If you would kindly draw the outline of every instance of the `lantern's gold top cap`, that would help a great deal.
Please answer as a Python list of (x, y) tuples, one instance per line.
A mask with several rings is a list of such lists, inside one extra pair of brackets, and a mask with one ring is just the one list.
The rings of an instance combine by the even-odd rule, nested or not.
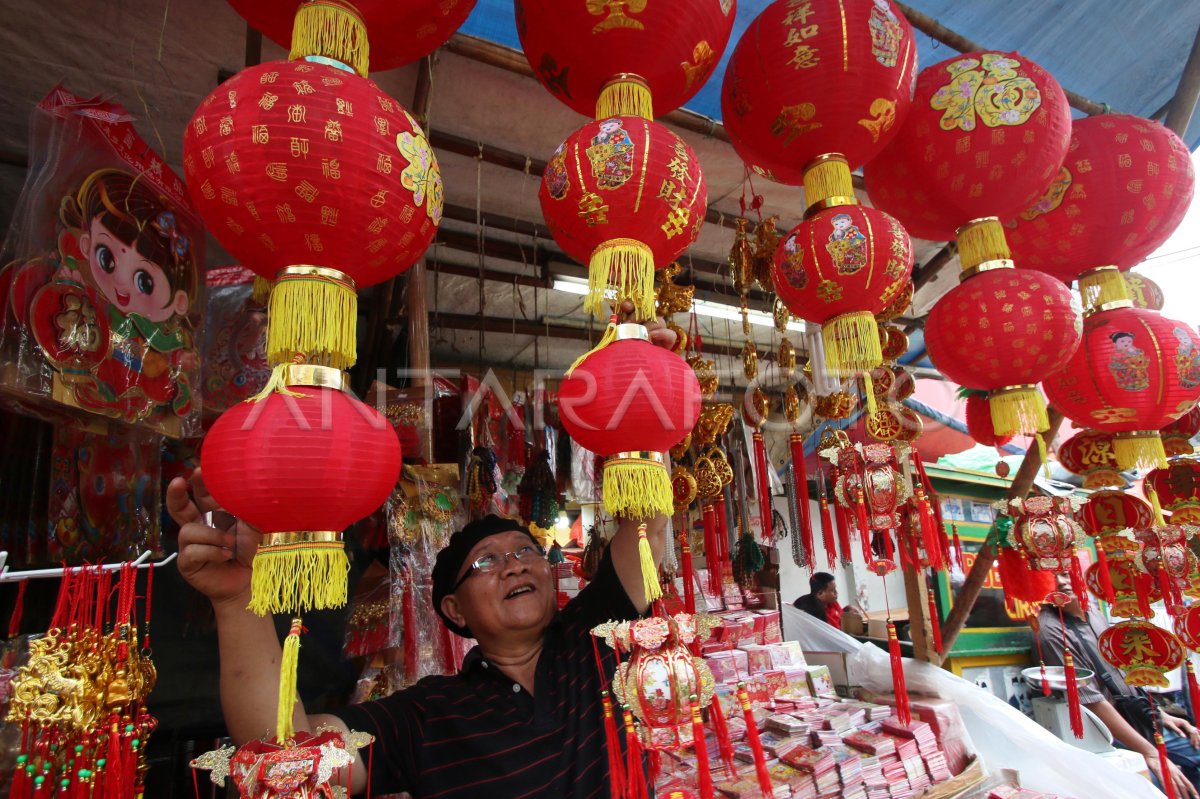
[(645, 325), (634, 323), (624, 323), (616, 325), (616, 340), (625, 340), (636, 339), (645, 341), (649, 341), (649, 335)]

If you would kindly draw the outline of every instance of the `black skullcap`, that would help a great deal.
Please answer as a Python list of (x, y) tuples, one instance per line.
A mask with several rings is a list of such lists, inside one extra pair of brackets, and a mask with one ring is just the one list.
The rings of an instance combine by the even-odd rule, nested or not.
[(477, 544), (490, 536), (506, 532), (517, 531), (525, 533), (535, 545), (540, 546), (528, 528), (511, 519), (491, 514), (471, 522), (452, 535), (446, 547), (439, 551), (432, 572), (432, 603), (434, 609), (449, 630), (463, 637), (471, 637), (470, 630), (455, 623), (445, 615), (441, 607), (441, 600), (452, 592), (459, 572), (468, 555)]

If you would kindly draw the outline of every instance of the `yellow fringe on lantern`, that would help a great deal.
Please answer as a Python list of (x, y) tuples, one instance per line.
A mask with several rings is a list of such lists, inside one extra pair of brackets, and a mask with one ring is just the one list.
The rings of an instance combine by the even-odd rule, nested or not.
[(635, 318), (641, 321), (653, 318), (655, 307), (654, 272), (654, 256), (652, 250), (644, 243), (635, 239), (619, 238), (603, 242), (592, 253), (589, 264), (589, 290), (584, 301), (584, 310), (599, 319), (607, 315), (604, 306), (605, 293), (610, 287), (615, 289), (615, 307), (627, 299), (633, 302)]
[(1124, 276), (1116, 266), (1105, 266), (1088, 271), (1079, 277), (1079, 287), (1085, 311), (1095, 309), (1107, 303), (1123, 300), (1129, 301), (1131, 299)]
[(269, 379), (261, 391), (246, 400), (248, 402), (259, 402), (266, 398), (273, 393), (277, 393), (294, 397), (304, 397), (309, 395), (289, 389), (287, 383), (287, 370), (288, 364), (279, 364), (272, 368), (271, 374)]
[(1159, 497), (1156, 491), (1149, 481), (1145, 481), (1143, 485), (1147, 496), (1151, 504), (1153, 512), (1153, 520), (1155, 525), (1161, 527), (1166, 524), (1163, 514)]
[(302, 624), (299, 616), (292, 619), (290, 630), (284, 641), (281, 661), (276, 726), (276, 741), (281, 744), (294, 737), (294, 726), (293, 722), (295, 705), (297, 697), (297, 674)]
[[(349, 562), (338, 533), (323, 532), (267, 533), (253, 560), (250, 610), (261, 616), (270, 613), (299, 612), (343, 607), (347, 602)], [(274, 536), (280, 543), (271, 542)]]
[(1051, 479), (1051, 474), (1049, 467), (1049, 459), (1047, 446), (1044, 438), (1040, 432), (1035, 432), (1033, 436), (1043, 467), (1043, 473), (1046, 479)]
[(310, 273), (281, 273), (271, 293), (268, 312), (267, 357), (271, 364), (290, 362), (299, 354), (308, 362), (331, 366), (337, 369), (348, 369), (356, 360), (357, 296), (351, 281), (330, 277), (342, 274), (334, 270), (315, 269)]
[(1026, 433), (1035, 433), (1049, 428), (1049, 421), (1045, 400), (1034, 385), (1008, 387), (992, 392), (989, 396), (989, 404), (994, 431), (998, 436), (1007, 436)]
[(652, 550), (648, 541), (646, 523), (639, 526), (638, 534), (639, 538), (638, 546), (640, 567), (643, 581), (643, 586), (645, 597), (648, 602), (652, 602), (662, 597), (662, 591), (658, 576), (658, 567), (654, 560)]
[(874, 388), (872, 375), (870, 371), (863, 371), (862, 377), (868, 414), (873, 417), (878, 409)]
[(1136, 431), (1119, 433), (1114, 437), (1113, 448), (1118, 466), (1121, 470), (1135, 469), (1168, 468), (1168, 463), (1164, 447), (1158, 431)]
[(595, 346), (576, 359), (566, 371), (565, 376), (570, 377), (574, 370), (580, 366), (583, 362), (593, 354), (607, 346), (617, 339), (617, 325), (614, 321), (610, 321), (604, 333)]
[(856, 311), (835, 317), (822, 325), (822, 335), (826, 366), (831, 373), (844, 376), (860, 372), (867, 372), (883, 363), (877, 323), (870, 311)]
[(319, 56), (335, 60), (353, 68), (361, 77), (366, 77), (369, 69), (369, 46), (365, 22), (357, 11), (347, 3), (336, 0), (309, 0), (298, 7), (294, 21), (289, 60), (298, 60), (310, 56)]
[(251, 298), (253, 302), (264, 307), (268, 304), (273, 284), (271, 281), (256, 275), (253, 281)]
[(663, 461), (637, 457), (617, 456), (605, 461), (603, 469), (603, 499), (606, 512), (612, 516), (646, 519), (661, 515), (673, 515), (673, 497), (669, 474)]
[(959, 228), (956, 234), (961, 264), (964, 269), (976, 266), (987, 261), (1011, 259), (1011, 252), (1007, 243), (1003, 227), (997, 217), (988, 217), (974, 220)]
[[(857, 203), (850, 171), (845, 157), (834, 152), (820, 156), (806, 166), (803, 174), (804, 195), (807, 208), (811, 211), (816, 206), (827, 207)], [(828, 204), (824, 201), (836, 201)]]
[(596, 119), (604, 119), (616, 116), (635, 116), (649, 120), (653, 120), (653, 106), (651, 92), (646, 82), (639, 76), (629, 73), (622, 73), (607, 83), (602, 89), (596, 102)]

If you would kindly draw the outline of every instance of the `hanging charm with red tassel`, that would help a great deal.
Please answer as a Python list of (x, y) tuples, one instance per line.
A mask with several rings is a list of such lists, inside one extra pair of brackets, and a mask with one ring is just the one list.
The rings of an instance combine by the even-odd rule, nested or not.
[(811, 572), (815, 567), (815, 557), (813, 553), (814, 540), (809, 502), (807, 470), (804, 448), (804, 436), (793, 432), (789, 438), (793, 469), (793, 488), (797, 510), (799, 532), (807, 567)]
[[(817, 479), (820, 487), (819, 498), (819, 505), (820, 521), (822, 529), (823, 541), (826, 552), (828, 566), (831, 570), (835, 568), (838, 552), (834, 528), (829, 505), (824, 474), (822, 472)], [(848, 559), (848, 551), (843, 548), (843, 560)]]
[(757, 497), (760, 519), (761, 537), (763, 542), (768, 545), (773, 544), (773, 533), (772, 524), (773, 512), (771, 500), (769, 465), (766, 454), (765, 445), (761, 429), (755, 429), (752, 437), (755, 461), (755, 469), (757, 481)]
[(1069, 647), (1063, 610), (1071, 601), (1071, 597), (1061, 592), (1056, 591), (1049, 594), (1046, 599), (1058, 608), (1060, 619), (1060, 624), (1063, 630), (1064, 664), (1064, 678), (1068, 703), (1070, 725), (1072, 732), (1077, 739), (1082, 739), (1084, 735), (1082, 716), (1082, 707), (1078, 690), (1078, 683), (1074, 659)]

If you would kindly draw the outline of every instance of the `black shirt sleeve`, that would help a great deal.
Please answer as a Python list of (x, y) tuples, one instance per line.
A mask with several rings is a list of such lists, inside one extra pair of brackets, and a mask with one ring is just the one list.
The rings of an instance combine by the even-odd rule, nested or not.
[(568, 627), (589, 629), (608, 620), (619, 621), (637, 619), (639, 614), (626, 592), (615, 570), (610, 550), (606, 550), (593, 580), (582, 589), (577, 596), (570, 600), (560, 613), (561, 622)]
[(361, 751), (364, 763), (371, 763), (371, 793), (388, 794), (410, 790), (412, 785), (411, 775), (417, 775), (416, 752), (421, 740), (420, 712), (403, 689), (379, 700), (349, 706), (337, 711), (336, 715), (353, 731), (368, 733), (376, 738), (370, 751)]
[(828, 617), (824, 605), (813, 594), (807, 594), (802, 596), (794, 603), (797, 608), (815, 617), (821, 621), (828, 623)]

